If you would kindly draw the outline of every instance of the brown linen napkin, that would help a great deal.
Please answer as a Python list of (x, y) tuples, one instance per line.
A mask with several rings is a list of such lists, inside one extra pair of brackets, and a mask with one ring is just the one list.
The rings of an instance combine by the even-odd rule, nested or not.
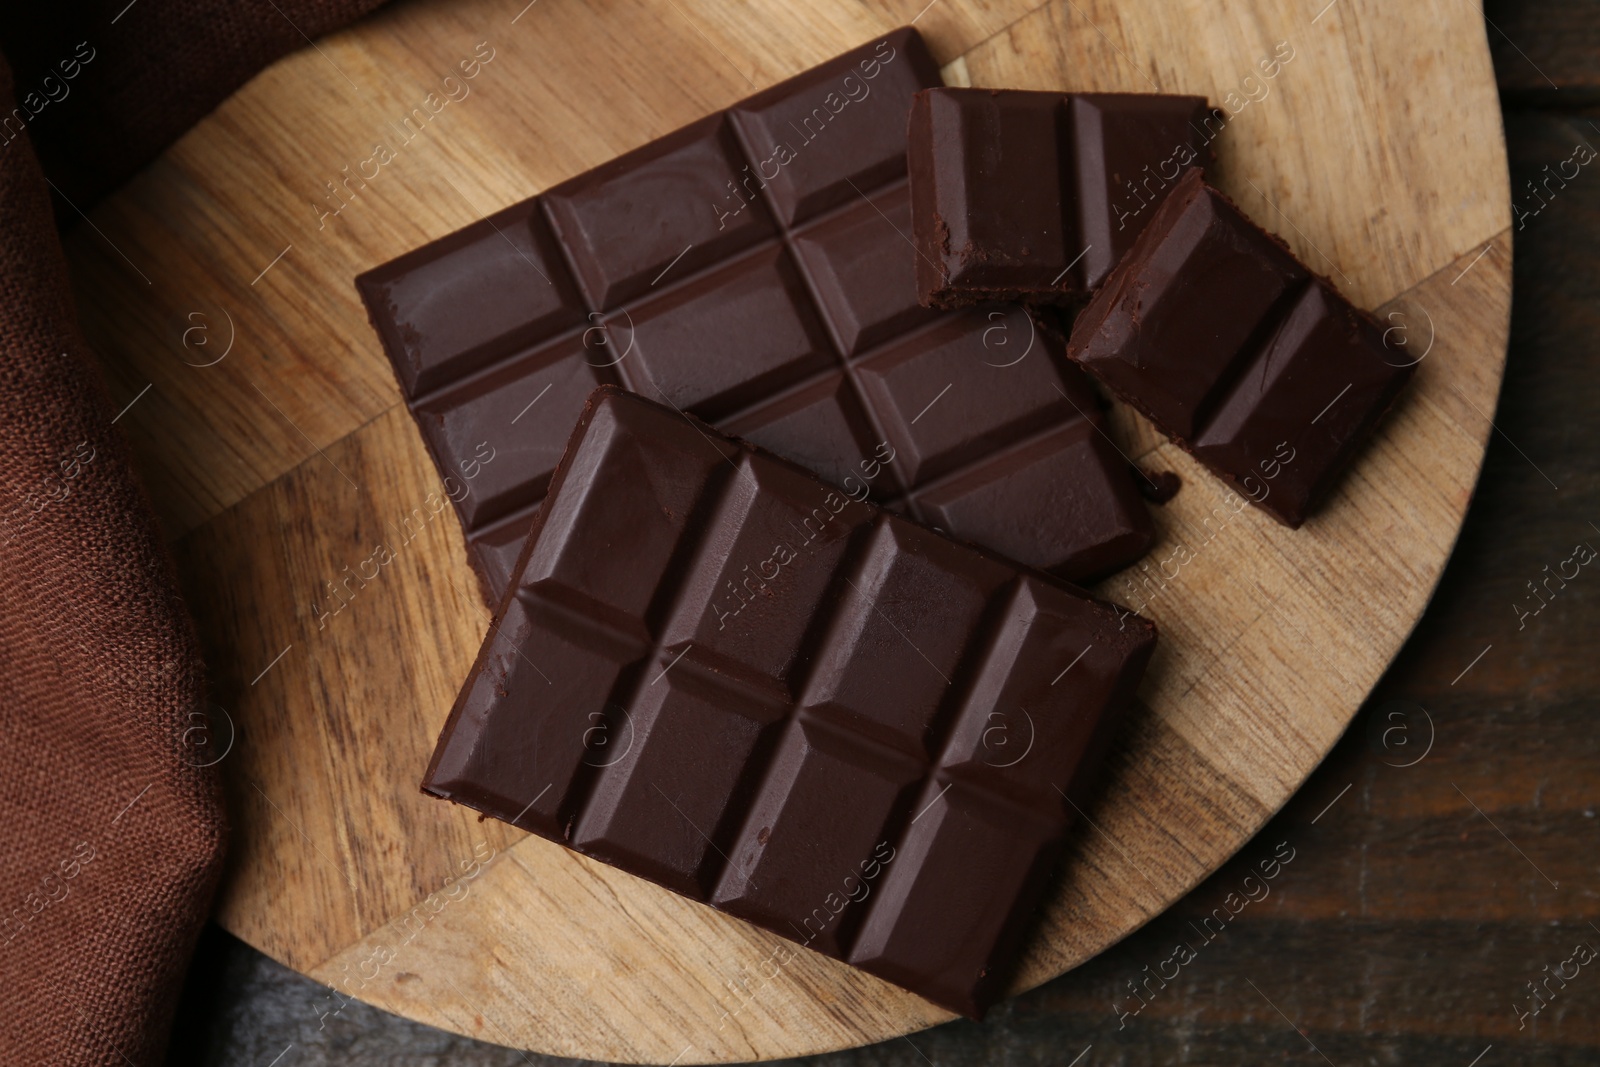
[(0, 60), (0, 733), (0, 942), (7, 990), (0, 1034), (0, 1063), (149, 1064), (162, 1059), (177, 993), (220, 873), (226, 832), (216, 769), (205, 736), (228, 728), (206, 715), (202, 663), (167, 550), (75, 317), (73, 297), (52, 211), (52, 182), (65, 226), (78, 223), (75, 211), (122, 181), (265, 63), (377, 5), (379, 0), (290, 0), (214, 7), (191, 0), (115, 0), (111, 3), (25, 5), (0, 23), (0, 48), (17, 69)]

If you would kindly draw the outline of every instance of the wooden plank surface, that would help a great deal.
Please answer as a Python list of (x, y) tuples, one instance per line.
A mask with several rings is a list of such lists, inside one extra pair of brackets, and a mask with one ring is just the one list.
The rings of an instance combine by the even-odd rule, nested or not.
[[(418, 796), (415, 776), (486, 623), (454, 523), (360, 311), (349, 280), (355, 273), (869, 37), (908, 16), (850, 4), (511, 5), (481, 1), (454, 6), (408, 2), (268, 69), (102, 209), (71, 249), (84, 320), (121, 396), (140, 397), (125, 421), (169, 529), (239, 740), (227, 766), (236, 843), (220, 921), (279, 959), (395, 1012), (498, 1041), (588, 1058), (692, 1062), (761, 1058), (856, 1044), (926, 1026), (944, 1016), (917, 999), (808, 952), (758, 982), (772, 939), (632, 878)], [(1319, 12), (1286, 0), (1253, 0), (1218, 13), (1204, 3), (936, 4), (925, 25), (952, 77), (978, 84), (1203, 92), (1239, 111), (1220, 144), (1219, 183), (1360, 303), (1396, 313), (1432, 345), (1415, 385), (1323, 516), (1294, 534), (1246, 510), (1146, 606), (1166, 635), (1091, 826), (1081, 828), (1018, 985), (1035, 985), (1128, 934), (1214, 870), (1279, 807), (1333, 743), (1420, 613), (1456, 536), (1478, 469), (1505, 352), (1511, 255), (1498, 112), (1482, 28), (1472, 9), (1416, 12), (1355, 0)], [(468, 95), (446, 104), (374, 179), (324, 198), (322, 184), (359, 160), (465, 56), (481, 60)], [(1124, 419), (1130, 445), (1152, 444), (1143, 461), (1180, 471), (1188, 488), (1159, 514), (1158, 559), (1198, 534), (1221, 492), (1191, 461)], [(327, 594), (389, 537), (405, 548), (335, 616)], [(1267, 80), (1256, 65), (1287, 40), (1295, 57)]]

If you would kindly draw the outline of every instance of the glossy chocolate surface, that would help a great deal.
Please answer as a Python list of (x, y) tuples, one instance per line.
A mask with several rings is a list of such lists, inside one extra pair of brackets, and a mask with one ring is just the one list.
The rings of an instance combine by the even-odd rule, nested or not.
[(1287, 525), (1298, 527), (1325, 496), (1415, 368), (1403, 349), (1386, 346), (1382, 327), (1298, 261), (1281, 241), (1256, 226), (1196, 171), (1186, 176), (1159, 209), (1146, 231), (1075, 324), (1068, 351), (1072, 357), (1245, 496)]
[(458, 506), (477, 567), (495, 598), (503, 588), (583, 399), (596, 384), (615, 383), (701, 416), (897, 510), (1076, 581), (1098, 577), (1130, 563), (1147, 549), (1153, 528), (1124, 462), (1100, 426), (1092, 390), (1056, 336), (1039, 333), (1031, 316), (1016, 306), (941, 313), (918, 307), (905, 160), (907, 114), (915, 91), (939, 83), (938, 69), (915, 30), (901, 29), (361, 276), (356, 282), (424, 437), (442, 473), (475, 472)]
[(950, 1009), (977, 1017), (1005, 988), (1070, 820), (1154, 648), (1155, 628), (1140, 617), (844, 493), (796, 465), (729, 437), (675, 410), (611, 387), (597, 390), (584, 409), (486, 641), (442, 734), (423, 787), (880, 975)]
[(908, 154), (919, 301), (929, 307), (960, 307), (991, 299), (1075, 303), (1099, 285), (1134, 241), (1185, 167), (1210, 162), (1209, 143), (1219, 128), (1202, 97), (1147, 94), (1070, 94), (1017, 90), (934, 88), (917, 93), (911, 111)]

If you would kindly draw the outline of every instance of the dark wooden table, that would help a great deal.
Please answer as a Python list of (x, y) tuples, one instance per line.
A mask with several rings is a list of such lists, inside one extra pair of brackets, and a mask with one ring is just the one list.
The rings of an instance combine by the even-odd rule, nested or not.
[[(1547, 585), (1549, 604), (1533, 616), (1530, 586), (1565, 568), (1579, 543), (1600, 544), (1600, 158), (1540, 204), (1525, 184), (1586, 146), (1600, 152), (1600, 4), (1578, 0), (1489, 3), (1486, 13), (1502, 93), (1516, 202), (1527, 212), (1515, 237), (1515, 289), (1510, 360), (1483, 476), (1459, 543), (1432, 604), (1399, 658), (1326, 762), (1252, 844), (1169, 912), (1085, 966), (998, 1008), (984, 1025), (961, 1022), (883, 1045), (800, 1061), (815, 1067), (1287, 1063), (1458, 1065), (1600, 1064), (1600, 565)], [(440, 1064), (565, 1064), (453, 1036), (355, 1004), (321, 1027), (325, 990), (212, 929), (201, 948), (174, 1036), (173, 1064)], [(1195, 929), (1280, 842), (1293, 849), (1294, 862), (1214, 940), (1202, 942)], [(1176, 975), (1167, 963), (1180, 940), (1200, 950)]]

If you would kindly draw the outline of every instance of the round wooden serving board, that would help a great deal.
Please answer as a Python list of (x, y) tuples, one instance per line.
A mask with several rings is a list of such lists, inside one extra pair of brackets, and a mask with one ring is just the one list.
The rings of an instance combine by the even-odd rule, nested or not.
[[(774, 969), (775, 937), (642, 881), (419, 793), (418, 778), (489, 620), (448, 506), (333, 618), (310, 610), (440, 485), (351, 284), (354, 275), (914, 18), (954, 83), (1035, 88), (1203, 93), (1236, 114), (1219, 144), (1218, 184), (1360, 305), (1379, 310), (1422, 361), (1414, 383), (1324, 510), (1300, 532), (1225, 506), (1222, 485), (1129, 414), (1117, 415), (1122, 445), (1146, 467), (1179, 471), (1185, 488), (1155, 516), (1162, 537), (1148, 564), (1167, 573), (1135, 592), (1118, 576), (1100, 590), (1156, 619), (1162, 640), (1089, 825), (1080, 826), (1017, 983), (1028, 988), (1080, 963), (1160, 912), (1248, 840), (1329, 750), (1420, 615), (1454, 542), (1479, 470), (1503, 367), (1510, 305), (1509, 188), (1495, 85), (1478, 5), (1341, 0), (934, 0), (782, 2), (778, 0), (407, 0), (270, 67), (94, 213), (69, 241), (80, 309), (165, 522), (236, 738), (222, 763), (235, 835), (218, 921), (271, 956), (372, 1005), (486, 1040), (578, 1058), (682, 1064), (791, 1056), (876, 1041), (948, 1018), (918, 998), (809, 951)], [(339, 201), (325, 184), (363, 170), (417, 108), (426, 128)], [(473, 80), (443, 82), (476, 57)], [(307, 1018), (339, 1009), (331, 994)]]

